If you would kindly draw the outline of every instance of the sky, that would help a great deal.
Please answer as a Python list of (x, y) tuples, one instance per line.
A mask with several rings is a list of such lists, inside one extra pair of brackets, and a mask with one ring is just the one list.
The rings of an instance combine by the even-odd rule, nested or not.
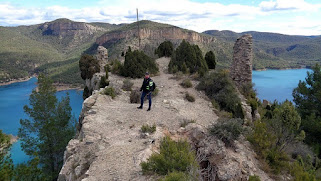
[(201, 0), (110, 0), (0, 0), (0, 26), (13, 26), (37, 24), (54, 20), (60, 18), (67, 18), (75, 21), (88, 22), (103, 22), (115, 24), (126, 23), (131, 23), (136, 21), (136, 8), (139, 8), (139, 20), (148, 20), (165, 23), (200, 32), (207, 30), (231, 30), (237, 32), (252, 31), (271, 32), (294, 35), (321, 35), (321, 0), (213, 0), (211, 1)]

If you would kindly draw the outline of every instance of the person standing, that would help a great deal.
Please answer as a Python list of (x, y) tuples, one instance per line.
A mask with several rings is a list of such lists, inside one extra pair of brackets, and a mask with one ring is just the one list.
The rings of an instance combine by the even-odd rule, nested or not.
[(141, 104), (138, 108), (137, 106), (138, 109), (143, 109), (144, 99), (147, 95), (147, 99), (149, 100), (149, 108), (146, 110), (149, 111), (151, 110), (152, 100), (152, 93), (155, 89), (156, 86), (152, 79), (150, 77), (149, 73), (147, 72), (146, 71), (142, 86), (141, 87), (140, 91), (142, 91), (141, 98)]

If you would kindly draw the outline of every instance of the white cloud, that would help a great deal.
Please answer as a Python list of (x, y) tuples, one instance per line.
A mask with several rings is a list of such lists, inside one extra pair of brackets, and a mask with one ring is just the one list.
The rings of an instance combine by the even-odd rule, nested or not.
[(307, 11), (318, 11), (316, 10), (320, 9), (320, 5), (316, 5), (308, 3), (303, 0), (271, 0), (269, 1), (262, 1), (259, 6), (260, 7), (262, 11), (286, 11), (290, 10)]
[[(234, 4), (225, 5), (218, 3), (204, 3), (192, 2), (188, 0), (138, 0), (134, 1), (128, 0), (110, 1), (112, 0), (103, 0), (99, 2), (99, 6), (77, 9), (59, 6), (53, 6), (42, 8), (25, 8), (6, 3), (0, 3), (0, 25), (25, 25), (36, 24), (61, 18), (68, 18), (75, 21), (117, 23), (130, 23), (136, 20), (136, 8), (139, 8), (140, 19), (144, 19), (171, 24), (200, 32), (211, 29), (242, 31), (254, 30), (261, 31), (269, 31), (282, 33), (311, 35), (312, 34), (321, 34), (319, 22), (315, 20), (303, 21), (300, 19), (295, 19), (291, 12), (315, 13), (320, 16), (320, 12), (321, 4), (310, 4), (302, 0), (274, 0), (261, 2), (258, 6)], [(279, 15), (283, 18), (275, 23), (275, 14)], [(307, 27), (311, 27), (310, 31)], [(306, 15), (301, 18), (306, 18)]]

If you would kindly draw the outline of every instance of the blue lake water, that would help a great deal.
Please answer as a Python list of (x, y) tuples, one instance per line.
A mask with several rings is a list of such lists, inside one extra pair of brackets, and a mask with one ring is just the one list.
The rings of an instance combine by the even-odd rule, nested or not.
[[(11, 85), (0, 86), (0, 129), (2, 129), (4, 133), (8, 134), (17, 135), (20, 124), (20, 119), (25, 119), (29, 117), (25, 114), (23, 110), (23, 106), (29, 104), (29, 96), (34, 88), (36, 88), (37, 79), (33, 78), (28, 81), (24, 82), (9, 84)], [(83, 100), (82, 95), (82, 91), (74, 90), (68, 90), (66, 91), (61, 91), (57, 92), (58, 100), (67, 93), (69, 93), (70, 99), (70, 104), (72, 108), (72, 112), (77, 119), (80, 114)], [(22, 152), (20, 145), (20, 141), (14, 143), (10, 151), (14, 164), (22, 163), (28, 161), (29, 157)]]
[(252, 82), (256, 85), (254, 87), (257, 91), (258, 96), (261, 100), (265, 99), (271, 102), (275, 100), (282, 102), (286, 100), (293, 100), (292, 93), (293, 89), (297, 87), (299, 82), (299, 80), (305, 80), (308, 71), (313, 71), (309, 69), (290, 69), (288, 70), (275, 70), (257, 71), (253, 71), (253, 78)]

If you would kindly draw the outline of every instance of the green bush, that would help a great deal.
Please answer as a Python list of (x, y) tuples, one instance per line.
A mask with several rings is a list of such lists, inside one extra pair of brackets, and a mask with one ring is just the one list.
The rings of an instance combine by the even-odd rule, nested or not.
[(120, 61), (116, 60), (113, 60), (111, 64), (112, 64), (111, 72), (114, 74), (121, 74), (123, 69), (123, 66)]
[(141, 95), (140, 91), (134, 90), (132, 92), (131, 90), (130, 99), (130, 103), (140, 103), (140, 99)]
[(261, 181), (259, 176), (255, 175), (251, 176), (249, 176), (249, 180), (247, 181)]
[(248, 141), (251, 142), (254, 147), (255, 151), (265, 159), (267, 156), (270, 149), (271, 149), (274, 142), (276, 138), (275, 137), (275, 136), (270, 133), (267, 126), (265, 122), (261, 121), (255, 121), (254, 124), (252, 133), (247, 136)]
[(173, 54), (174, 49), (173, 45), (171, 41), (163, 41), (165, 42), (161, 43), (155, 51), (155, 54), (159, 55), (157, 56), (159, 57), (164, 57), (162, 56), (169, 57)]
[(145, 125), (142, 125), (141, 130), (142, 133), (154, 133), (156, 130), (156, 125), (155, 124), (151, 126), (147, 124), (143, 124)]
[(147, 71), (151, 74), (155, 74), (158, 72), (158, 68), (156, 64), (155, 60), (148, 56), (142, 51), (137, 50), (131, 51), (129, 48), (127, 52), (126, 52), (124, 65), (122, 70), (121, 74), (126, 77), (139, 78), (143, 77), (144, 76), (146, 71)]
[(205, 54), (205, 59), (209, 69), (215, 69), (216, 65), (216, 61), (215, 54), (214, 55), (213, 51), (210, 51)]
[(251, 113), (253, 117), (255, 113), (255, 112), (258, 108), (258, 101), (256, 99), (252, 98), (251, 98), (247, 100), (247, 102), (250, 106), (252, 111)]
[(212, 100), (211, 103), (214, 108), (218, 110), (220, 110), (220, 105), (214, 100)]
[(184, 40), (181, 43), (174, 52), (171, 58), (169, 65), (169, 72), (172, 73), (176, 73), (177, 71), (181, 71), (186, 74), (188, 70), (189, 72), (190, 73), (194, 73), (198, 72), (201, 76), (205, 74), (208, 70), (208, 68), (205, 60), (203, 56), (202, 52), (198, 46), (199, 45), (192, 45), (188, 42)]
[(100, 66), (98, 60), (94, 58), (94, 57), (90, 55), (85, 54), (83, 55), (82, 55), (79, 61), (79, 67), (81, 72), (81, 76), (83, 80), (87, 79), (91, 79), (92, 78), (94, 74), (100, 71)]
[(186, 100), (188, 100), (190, 102), (195, 102), (195, 97), (187, 92), (186, 92), (185, 96)]
[(216, 112), (218, 117), (223, 118), (233, 118), (233, 114), (229, 112), (222, 110)]
[(232, 119), (220, 118), (216, 124), (212, 125), (212, 126), (209, 131), (210, 131), (211, 134), (216, 136), (222, 140), (226, 145), (227, 146), (234, 146), (234, 141), (238, 139), (238, 137), (242, 134), (244, 130), (243, 125), (243, 120), (238, 118), (239, 119)]
[(185, 88), (191, 88), (193, 85), (190, 79), (185, 79), (185, 81), (184, 79), (180, 85)]
[(101, 78), (99, 87), (102, 88), (104, 88), (109, 85), (109, 80), (105, 78), (107, 77), (103, 76)]
[(113, 100), (115, 98), (117, 94), (116, 93), (115, 89), (112, 87), (108, 87), (104, 89), (102, 93), (102, 94), (111, 96)]
[(252, 99), (250, 98), (256, 99), (256, 90), (254, 88), (254, 84), (250, 82), (243, 84), (242, 85), (240, 88), (240, 90), (241, 94), (245, 96), (245, 98), (250, 99)]
[(316, 178), (313, 172), (311, 173), (310, 173), (307, 171), (305, 169), (301, 164), (300, 166), (300, 163), (296, 161), (297, 162), (292, 163), (290, 167), (290, 171), (291, 175), (295, 178), (292, 180), (297, 181), (316, 181)]
[(135, 84), (128, 79), (125, 79), (123, 82), (122, 90), (123, 89), (125, 91), (131, 91), (132, 90), (132, 86)]
[(232, 113), (233, 117), (240, 118), (244, 118), (244, 114), (241, 105), (241, 101), (237, 94), (237, 91), (235, 86), (231, 79), (229, 78), (228, 71), (224, 70), (220, 70), (222, 71), (212, 73), (203, 77), (201, 81), (197, 87), (198, 90), (204, 90), (206, 94), (209, 98), (214, 100), (218, 104), (221, 109)]
[(321, 180), (321, 168), (320, 168), (316, 170), (316, 179)]
[(272, 168), (274, 173), (277, 174), (278, 174), (288, 166), (289, 157), (288, 156), (286, 153), (275, 148), (273, 148), (269, 150), (267, 154), (266, 160), (271, 168)]
[(162, 178), (162, 181), (186, 181), (191, 180), (190, 176), (187, 174), (183, 172), (174, 171), (167, 175), (166, 176), (163, 180)]
[(110, 64), (106, 64), (104, 68), (106, 72), (106, 75), (108, 71), (109, 73), (111, 71), (111, 67)]
[(248, 139), (252, 144), (255, 150), (258, 154), (269, 166), (275, 174), (278, 174), (284, 170), (288, 170), (290, 164), (288, 152), (286, 152), (289, 145), (300, 142), (304, 137), (304, 132), (299, 130), (300, 124), (300, 118), (298, 114), (294, 108), (291, 102), (287, 101), (281, 104), (275, 103), (268, 107), (270, 114), (268, 117), (263, 117), (261, 121), (254, 122), (253, 131), (248, 135)]
[(183, 172), (187, 173), (191, 167), (198, 167), (198, 163), (196, 162), (195, 153), (191, 149), (190, 144), (186, 141), (180, 141), (176, 142), (167, 136), (163, 138), (160, 144), (160, 153), (153, 153), (149, 159), (145, 162), (141, 163), (142, 170), (144, 174), (149, 174), (156, 173), (162, 175), (166, 175), (171, 173), (175, 171), (179, 172)]

